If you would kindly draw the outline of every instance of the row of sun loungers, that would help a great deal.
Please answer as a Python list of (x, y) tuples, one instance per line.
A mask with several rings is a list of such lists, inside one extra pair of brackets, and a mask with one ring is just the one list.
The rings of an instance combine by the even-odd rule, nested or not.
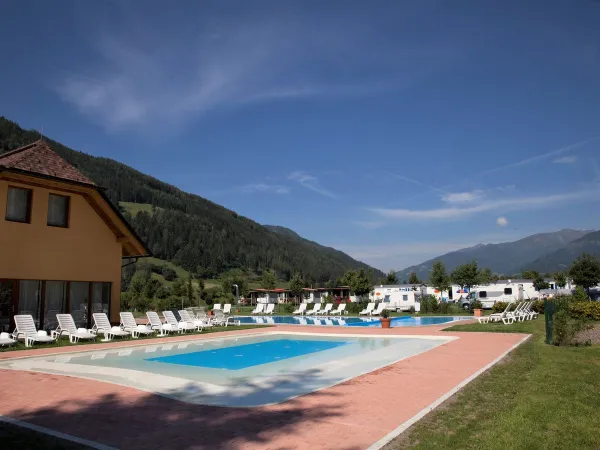
[(58, 325), (57, 329), (50, 332), (43, 330), (37, 330), (33, 317), (29, 315), (14, 315), (16, 328), (12, 335), (5, 333), (0, 333), (0, 346), (8, 346), (13, 345), (19, 340), (23, 340), (27, 348), (36, 343), (52, 343), (64, 336), (68, 337), (71, 343), (76, 343), (82, 340), (95, 340), (98, 335), (104, 335), (104, 341), (109, 341), (117, 337), (134, 337), (153, 335), (163, 336), (173, 332), (201, 331), (205, 328), (215, 326), (239, 325), (240, 321), (227, 315), (221, 310), (214, 310), (214, 316), (208, 316), (202, 308), (190, 308), (178, 311), (181, 320), (176, 319), (174, 311), (163, 311), (164, 323), (156, 312), (147, 312), (148, 325), (138, 324), (131, 312), (120, 312), (120, 326), (112, 326), (105, 313), (96, 313), (92, 315), (94, 322), (92, 329), (77, 327), (71, 314), (56, 314)]
[(532, 310), (533, 301), (525, 301), (517, 303), (509, 303), (503, 312), (499, 313), (495, 313), (488, 316), (477, 317), (479, 323), (498, 322), (502, 321), (506, 325), (511, 324), (517, 321), (531, 320), (537, 318), (539, 314)]
[(321, 309), (321, 304), (316, 302), (313, 306), (313, 309), (309, 310), (307, 309), (308, 305), (307, 303), (303, 303), (299, 305), (299, 308), (292, 312), (295, 315), (305, 315), (324, 316), (341, 315), (345, 313), (346, 303), (340, 303), (337, 308), (338, 309), (333, 310), (333, 304), (331, 303), (326, 304), (324, 309)]

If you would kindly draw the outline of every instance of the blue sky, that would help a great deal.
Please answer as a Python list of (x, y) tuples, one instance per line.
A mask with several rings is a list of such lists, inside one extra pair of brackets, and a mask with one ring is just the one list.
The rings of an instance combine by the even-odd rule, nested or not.
[(75, 149), (118, 160), (190, 192), (209, 198), (261, 223), (287, 226), (314, 241), (339, 248), (381, 269), (399, 269), (448, 251), (471, 245), (512, 240), (534, 233), (565, 228), (598, 229), (600, 207), (600, 2), (591, 0), (537, 1), (265, 1), (165, 2), (144, 1), (52, 2), (4, 1), (0, 18), (0, 39), (4, 42), (0, 75), (0, 113), (25, 127), (37, 129)]

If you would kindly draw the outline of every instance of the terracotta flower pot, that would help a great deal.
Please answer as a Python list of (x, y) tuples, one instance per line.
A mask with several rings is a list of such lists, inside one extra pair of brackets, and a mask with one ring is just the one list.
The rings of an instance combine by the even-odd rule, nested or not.
[(380, 319), (382, 328), (390, 328), (391, 318), (382, 318)]
[(481, 309), (474, 309), (474, 316), (477, 317), (482, 317), (483, 315), (483, 310)]

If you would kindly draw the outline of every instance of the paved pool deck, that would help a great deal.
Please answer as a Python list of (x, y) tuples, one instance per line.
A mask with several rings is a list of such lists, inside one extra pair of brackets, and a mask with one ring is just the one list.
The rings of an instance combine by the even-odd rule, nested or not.
[[(348, 327), (282, 326), (272, 327), (267, 330), (312, 333), (359, 334), (376, 336), (397, 335), (432, 335), (455, 336), (459, 338), (431, 350), (329, 388), (295, 398), (280, 404), (250, 408), (235, 408), (194, 405), (115, 384), (73, 377), (14, 370), (0, 370), (0, 415), (111, 447), (126, 449), (156, 449), (165, 448), (200, 449), (365, 449), (399, 431), (431, 406), (442, 400), (528, 337), (523, 334), (446, 332), (442, 329), (453, 324), (435, 326), (388, 329)], [(92, 344), (81, 347), (48, 348), (0, 353), (0, 359), (58, 354), (179, 341), (216, 338), (233, 334), (252, 334), (265, 332), (259, 328), (210, 334), (126, 342), (119, 344)]]

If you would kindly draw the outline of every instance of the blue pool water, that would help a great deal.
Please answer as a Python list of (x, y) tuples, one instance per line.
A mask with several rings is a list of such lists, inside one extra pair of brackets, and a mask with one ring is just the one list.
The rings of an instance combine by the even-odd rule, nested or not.
[[(295, 316), (249, 316), (247, 317), (235, 317), (243, 324), (280, 324), (330, 326), (350, 326), (373, 327), (381, 327), (380, 319), (376, 317), (313, 317), (305, 316), (301, 317)], [(391, 327), (409, 327), (442, 324), (462, 320), (470, 319), (472, 317), (448, 316), (435, 317), (431, 316), (421, 317), (414, 317), (405, 316), (392, 318)]]
[(269, 341), (201, 351), (153, 358), (147, 358), (147, 361), (190, 366), (232, 370), (238, 370), (318, 352), (335, 348), (347, 344), (343, 341), (306, 340), (278, 339)]

